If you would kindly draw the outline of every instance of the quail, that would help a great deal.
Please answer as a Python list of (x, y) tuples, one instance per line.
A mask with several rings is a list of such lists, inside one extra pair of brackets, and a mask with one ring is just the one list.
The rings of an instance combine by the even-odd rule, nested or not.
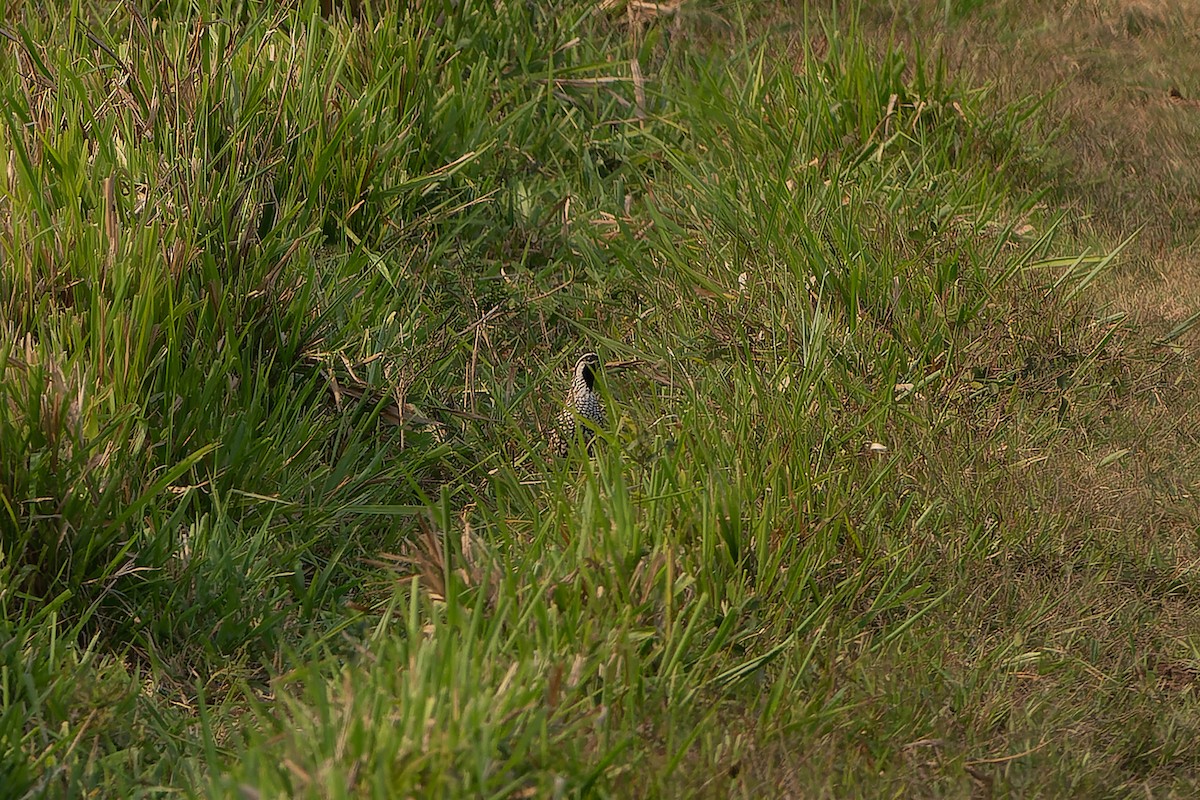
[(577, 362), (574, 369), (572, 382), (566, 398), (565, 406), (550, 433), (549, 442), (551, 450), (561, 458), (568, 454), (571, 442), (580, 434), (590, 450), (594, 432), (587, 423), (581, 422), (581, 418), (600, 428), (607, 427), (607, 418), (603, 403), (596, 391), (595, 381), (601, 363), (596, 353), (586, 353)]

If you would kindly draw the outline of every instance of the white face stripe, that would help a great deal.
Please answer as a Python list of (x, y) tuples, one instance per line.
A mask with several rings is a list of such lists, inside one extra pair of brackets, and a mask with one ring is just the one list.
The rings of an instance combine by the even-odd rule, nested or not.
[(596, 353), (589, 352), (580, 357), (575, 366), (573, 382), (573, 387), (582, 383), (586, 390), (591, 391), (594, 387), (596, 376), (601, 364), (599, 357)]

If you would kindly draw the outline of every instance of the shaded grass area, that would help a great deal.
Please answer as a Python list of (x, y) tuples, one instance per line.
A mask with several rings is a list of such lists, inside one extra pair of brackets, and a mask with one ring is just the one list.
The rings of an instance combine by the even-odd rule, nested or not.
[[(372, 8), (327, 20), (314, 2), (296, 10), (159, 5), (146, 17), (126, 5), (14, 11), (5, 26), (0, 354), (0, 682), (0, 771), (14, 793), (342, 796), (668, 796), (1187, 793), (1196, 783), (1195, 505), (1189, 416), (1142, 427), (1195, 390), (1195, 379), (1123, 321), (1085, 305), (1115, 260), (1069, 224), (1013, 171), (1046, 155), (1021, 137), (1033, 117), (1021, 107), (994, 108), (926, 49), (872, 49), (853, 18), (791, 19), (763, 43), (748, 35), (760, 22), (736, 6), (696, 4), (660, 14), (566, 2), (552, 8), (468, 3)], [(599, 350), (613, 425), (594, 458), (549, 459), (539, 444), (577, 353)]]

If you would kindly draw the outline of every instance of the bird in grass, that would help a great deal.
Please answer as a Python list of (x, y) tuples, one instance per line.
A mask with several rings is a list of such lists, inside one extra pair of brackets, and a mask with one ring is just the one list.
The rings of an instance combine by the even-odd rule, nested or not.
[(601, 361), (596, 353), (586, 353), (576, 363), (571, 384), (563, 409), (550, 433), (549, 442), (551, 450), (560, 457), (564, 457), (569, 453), (570, 443), (581, 435), (590, 452), (594, 431), (592, 426), (603, 428), (607, 427), (607, 418), (603, 402), (596, 390), (596, 381)]

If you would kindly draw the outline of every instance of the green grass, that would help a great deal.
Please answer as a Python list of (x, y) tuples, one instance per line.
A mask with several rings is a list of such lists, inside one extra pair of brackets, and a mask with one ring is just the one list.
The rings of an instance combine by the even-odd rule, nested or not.
[[(316, 2), (284, 13), (249, 4), (87, 4), (7, 11), (0, 55), (0, 545), (0, 780), (11, 796), (893, 796), (1190, 794), (1198, 783), (1196, 508), (1190, 416), (1151, 441), (1140, 421), (1195, 391), (1182, 338), (1169, 350), (1090, 301), (1128, 237), (1085, 237), (1026, 180), (1028, 164), (1054, 153), (1023, 135), (1045, 109), (1033, 97), (1003, 106), (952, 74), (937, 52), (870, 42), (853, 14), (822, 16), (703, 2), (648, 20), (567, 0), (552, 7), (515, 3), (395, 4), (324, 19)], [(578, 353), (594, 348), (609, 365), (602, 382), (612, 422), (594, 456), (555, 461), (539, 446)], [(1159, 447), (1153, 495), (1125, 516), (1111, 513), (1135, 454)]]

